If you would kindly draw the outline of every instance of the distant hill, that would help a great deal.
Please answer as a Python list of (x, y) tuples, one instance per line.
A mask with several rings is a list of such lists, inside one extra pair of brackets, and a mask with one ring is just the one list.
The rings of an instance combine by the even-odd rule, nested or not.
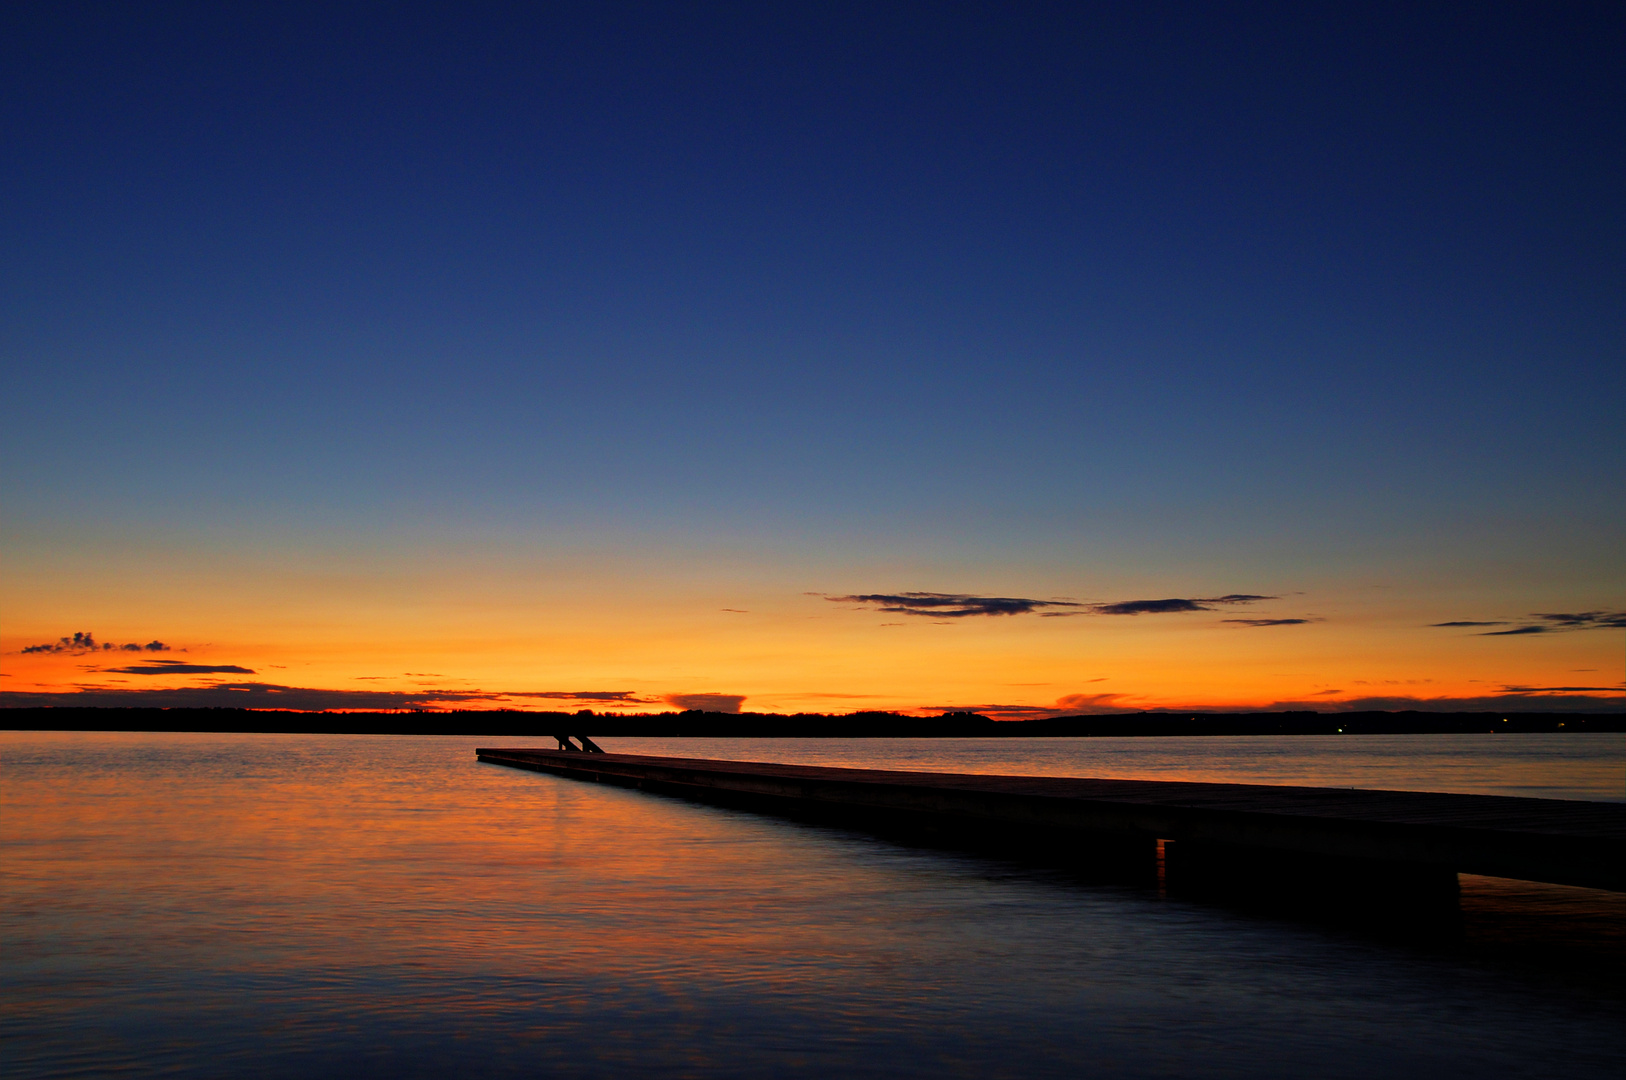
[(594, 737), (1067, 737), (1239, 735), (1418, 734), (1496, 732), (1626, 732), (1626, 714), (1381, 712), (1141, 713), (1000, 721), (972, 712), (916, 717), (884, 712), (788, 715), (691, 711), (638, 715), (503, 711), (368, 713), (303, 712), (224, 709), (0, 708), (0, 728), (15, 730), (159, 731), (294, 733), (375, 733), (535, 738), (584, 733)]

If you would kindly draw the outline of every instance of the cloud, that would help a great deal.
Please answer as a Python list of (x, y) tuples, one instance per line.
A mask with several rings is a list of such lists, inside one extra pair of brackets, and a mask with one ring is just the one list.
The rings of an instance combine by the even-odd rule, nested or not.
[(494, 696), (481, 692), (437, 691), (411, 692), (372, 690), (335, 690), (289, 686), (255, 682), (241, 682), (166, 689), (121, 689), (87, 687), (72, 691), (44, 692), (7, 692), (0, 695), (0, 704), (7, 708), (36, 707), (244, 708), (310, 711), (339, 710), (373, 711), (457, 707), (494, 701)]
[[(833, 602), (866, 605), (880, 611), (938, 618), (959, 618), (973, 616), (1003, 616), (1039, 613), (1041, 617), (1065, 617), (1085, 614), (1114, 615), (1165, 614), (1216, 610), (1216, 606), (1243, 604), (1277, 597), (1252, 594), (1232, 594), (1203, 598), (1172, 598), (1092, 604), (1068, 600), (1041, 600), (1028, 598), (998, 597), (930, 592), (905, 592), (896, 594), (861, 594), (824, 597)], [(1073, 610), (1039, 611), (1051, 608)]]
[(1226, 623), (1254, 627), (1264, 627), (1294, 625), (1303, 625), (1316, 620), (1301, 618), (1281, 618), (1279, 619), (1227, 619), (1222, 621)]
[[(1228, 704), (1192, 704), (1151, 707), (1158, 713), (1205, 712), (1308, 711), (1330, 713), (1374, 711), (1393, 712), (1616, 712), (1626, 709), (1626, 687), (1537, 687), (1505, 686), (1500, 694), (1472, 697), (1373, 696), (1341, 700), (1328, 700), (1343, 691), (1332, 689), (1316, 692), (1310, 700), (1277, 702), (1253, 707)], [(919, 711), (971, 711), (1002, 720), (1036, 719), (1084, 715), (1120, 715), (1147, 712), (1148, 706), (1136, 695), (1117, 693), (1075, 693), (1062, 696), (1051, 706), (986, 704), (924, 707)]]
[(505, 696), (510, 697), (607, 703), (648, 704), (659, 704), (663, 699), (638, 697), (634, 691), (586, 691), (568, 692), (550, 691), (548, 692), (508, 692)]
[(1126, 601), (1097, 605), (1092, 608), (1096, 613), (1110, 615), (1129, 615), (1179, 613), (1212, 610), (1198, 600), (1173, 598), (1171, 599)]
[[(543, 700), (562, 704), (539, 707), (545, 711), (574, 711), (578, 708), (637, 708), (673, 703), (680, 708), (705, 708), (737, 712), (743, 695), (675, 695), (671, 698), (643, 698), (628, 690), (558, 690), (530, 691), (444, 690), (324, 690), (310, 686), (287, 686), (256, 682), (236, 682), (153, 690), (126, 690), (109, 686), (81, 686), (75, 690), (49, 691), (6, 691), (0, 694), (0, 708), (286, 709), (304, 712), (341, 711), (386, 712), (408, 709), (536, 709)], [(199, 674), (248, 672), (233, 665), (175, 664), (168, 668), (141, 664), (141, 676), (173, 672)]]
[(1063, 696), (1056, 701), (1056, 711), (1071, 714), (1103, 714), (1132, 711), (1137, 711), (1138, 707), (1121, 704), (1126, 695), (1119, 693), (1076, 693)]
[[(415, 690), (325, 689), (246, 681), (164, 689), (128, 689), (86, 685), (72, 691), (0, 691), (0, 708), (51, 707), (232, 708), (308, 711), (393, 711), (415, 709), (524, 709), (538, 699), (584, 705), (662, 705), (663, 698), (640, 698), (630, 692), (496, 692), (480, 690), (448, 690), (428, 688)], [(719, 696), (736, 706), (743, 698)]]
[[(565, 692), (494, 692), (479, 690), (336, 690), (247, 682), (167, 689), (134, 689), (86, 687), (70, 691), (0, 691), (0, 708), (56, 707), (227, 708), (303, 711), (380, 711), (518, 708), (547, 694), (563, 699)], [(1309, 711), (1330, 712), (1377, 711), (1466, 712), (1620, 712), (1626, 709), (1626, 694), (1619, 687), (1508, 687), (1496, 694), (1474, 697), (1373, 696), (1329, 701), (1326, 690), (1308, 699), (1240, 707), (1230, 704), (1192, 704), (1158, 707), (1159, 712)], [(1127, 693), (1079, 693), (1060, 696), (1054, 705), (951, 704), (920, 708), (934, 713), (970, 711), (1005, 720), (1078, 715), (1108, 715), (1143, 712), (1147, 707)], [(700, 708), (709, 711), (738, 711), (743, 695), (673, 694), (662, 700), (679, 709)]]
[(1324, 700), (1280, 701), (1259, 707), (1259, 711), (1385, 712), (1619, 712), (1626, 708), (1626, 695), (1616, 691), (1606, 696), (1555, 692), (1505, 693), (1475, 697), (1451, 697), (1375, 696), (1333, 701)]
[(256, 670), (236, 665), (210, 665), (190, 664), (178, 661), (159, 661), (149, 664), (135, 665), (119, 668), (101, 669), (109, 673), (148, 675), (187, 674), (256, 674)]
[(921, 706), (917, 711), (938, 713), (951, 712), (972, 712), (1000, 720), (1043, 719), (1064, 716), (1087, 715), (1108, 715), (1139, 712), (1143, 706), (1124, 703), (1127, 695), (1117, 693), (1078, 693), (1061, 696), (1053, 706), (994, 704)]
[(973, 713), (999, 720), (1013, 720), (1043, 718), (1062, 714), (1051, 708), (1043, 706), (996, 704), (941, 704), (919, 706), (910, 711), (937, 715), (946, 714)]
[(1601, 628), (1626, 629), (1626, 612), (1610, 612), (1598, 610), (1578, 613), (1537, 613), (1532, 617), (1544, 620), (1547, 624), (1563, 629), (1588, 629)]
[[(1514, 636), (1595, 629), (1626, 629), (1626, 612), (1601, 610), (1579, 612), (1551, 613), (1531, 613), (1525, 623), (1506, 630), (1486, 631), (1478, 636)], [(1483, 621), (1455, 620), (1429, 625), (1435, 628), (1473, 628), (1512, 625), (1512, 620)]]
[(683, 710), (698, 710), (707, 712), (738, 713), (746, 696), (711, 693), (699, 693), (697, 694), (676, 694), (668, 695), (664, 698), (665, 702)]
[(1515, 685), (1502, 687), (1504, 693), (1515, 694), (1556, 693), (1585, 693), (1596, 692), (1619, 693), (1626, 687), (1618, 686), (1607, 687), (1589, 686), (1572, 686), (1538, 687)]
[(1209, 611), (1214, 610), (1216, 605), (1233, 605), (1273, 599), (1278, 597), (1250, 594), (1228, 594), (1223, 596), (1203, 598), (1173, 598), (1150, 600), (1137, 600), (1091, 605), (1091, 610), (1098, 614), (1113, 615), (1164, 614)]
[(51, 654), (84, 655), (97, 652), (121, 651), (126, 652), (164, 652), (171, 651), (169, 646), (160, 641), (155, 640), (145, 644), (128, 643), (122, 645), (109, 642), (97, 643), (92, 632), (77, 632), (70, 636), (64, 636), (56, 642), (24, 647), (20, 652), (24, 654)]
[(1079, 603), (1071, 601), (1002, 597), (988, 597), (969, 594), (954, 594), (931, 592), (906, 592), (897, 594), (866, 594), (826, 597), (829, 601), (872, 606), (879, 611), (942, 618), (958, 618), (972, 616), (996, 616), (1026, 614), (1047, 607), (1084, 607)]
[(886, 695), (870, 693), (811, 692), (786, 692), (781, 693), (762, 695), (753, 695), (754, 697), (772, 699), (790, 699), (798, 701), (809, 699), (852, 700), (863, 700), (879, 698)]

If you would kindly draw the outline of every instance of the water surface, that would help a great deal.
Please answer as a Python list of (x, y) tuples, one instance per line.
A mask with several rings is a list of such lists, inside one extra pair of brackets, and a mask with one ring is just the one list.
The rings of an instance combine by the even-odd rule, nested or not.
[[(0, 1035), (5, 1076), (381, 1076), (518, 1075), (695, 1077), (853, 1075), (1188, 1077), (1261, 1076), (1615, 1076), (1626, 1045), (1626, 999), (1598, 981), (1461, 945), (1435, 948), (1162, 897), (1153, 889), (1083, 885), (1058, 874), (973, 855), (906, 847), (876, 837), (476, 763), (473, 738), (26, 733), (0, 734)], [(897, 766), (969, 768), (977, 747), (833, 744), (757, 740), (733, 752), (690, 739), (686, 752)], [(1160, 775), (1218, 769), (1232, 779), (1305, 776), (1307, 749), (1254, 746), (1247, 767), (1209, 739), (1214, 759), (1179, 762), (1179, 747), (1123, 751)], [(1621, 907), (1584, 890), (1534, 891), (1537, 919), (1587, 924), (1602, 941), (1619, 930)], [(1588, 794), (1572, 749), (1536, 750), (1526, 781), (1546, 793)], [(996, 741), (983, 771), (1048, 771), (1058, 758), (1011, 767), (1021, 755), (1061, 751)], [(1500, 751), (1461, 774), (1469, 787), (1509, 773)], [(1601, 743), (1594, 765), (1605, 774), (1620, 746)]]

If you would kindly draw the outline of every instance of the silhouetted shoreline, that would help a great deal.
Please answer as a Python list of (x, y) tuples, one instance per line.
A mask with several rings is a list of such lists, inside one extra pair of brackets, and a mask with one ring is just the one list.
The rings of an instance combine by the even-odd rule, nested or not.
[(164, 731), (185, 732), (463, 735), (534, 737), (584, 733), (597, 737), (741, 737), (844, 738), (883, 737), (1089, 737), (1226, 735), (1449, 734), (1504, 732), (1626, 732), (1626, 713), (1463, 713), (1381, 712), (1143, 713), (1075, 716), (999, 721), (976, 713), (949, 713), (928, 718), (881, 712), (788, 715), (691, 711), (635, 715), (474, 710), (431, 712), (305, 712), (210, 708), (0, 708), (0, 730)]

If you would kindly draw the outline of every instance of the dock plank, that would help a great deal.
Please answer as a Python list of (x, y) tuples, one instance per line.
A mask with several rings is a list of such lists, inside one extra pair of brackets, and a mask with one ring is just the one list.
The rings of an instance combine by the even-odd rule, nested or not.
[(1236, 847), (1323, 859), (1364, 860), (1626, 891), (1626, 804), (1446, 793), (1191, 782), (900, 771), (516, 748), (478, 748), (479, 761), (700, 797), (728, 794), (778, 803), (930, 817), (951, 824), (955, 821)]

